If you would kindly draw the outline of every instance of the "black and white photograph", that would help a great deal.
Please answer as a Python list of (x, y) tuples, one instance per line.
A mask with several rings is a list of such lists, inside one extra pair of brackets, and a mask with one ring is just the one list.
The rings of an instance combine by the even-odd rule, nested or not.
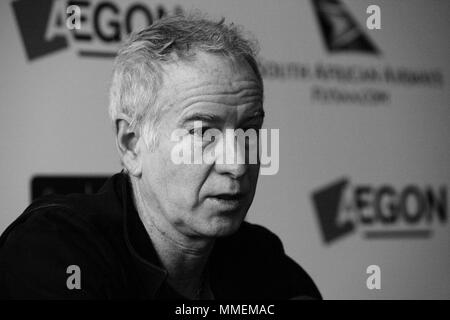
[(236, 318), (284, 319), (287, 311), (300, 315), (300, 306), (322, 300), (450, 300), (450, 229), (448, 224), (450, 171), (450, 0), (86, 0), (6, 0), (0, 2), (0, 120), (1, 124), (0, 239), (0, 300), (134, 300), (165, 307), (158, 319)]

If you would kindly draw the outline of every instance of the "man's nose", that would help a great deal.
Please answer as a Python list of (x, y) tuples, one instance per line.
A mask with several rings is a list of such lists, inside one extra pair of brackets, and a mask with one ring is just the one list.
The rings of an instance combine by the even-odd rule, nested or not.
[(225, 135), (225, 139), (223, 141), (223, 154), (217, 160), (216, 158), (215, 168), (218, 173), (227, 174), (231, 176), (236, 179), (242, 177), (247, 172), (249, 164), (246, 161), (246, 148), (245, 144), (239, 143), (235, 137), (230, 135)]
[(236, 163), (232, 164), (228, 163), (220, 164), (216, 163), (215, 167), (217, 172), (222, 174), (226, 174), (230, 176), (235, 179), (239, 179), (240, 177), (244, 176), (247, 171), (247, 164), (240, 164)]

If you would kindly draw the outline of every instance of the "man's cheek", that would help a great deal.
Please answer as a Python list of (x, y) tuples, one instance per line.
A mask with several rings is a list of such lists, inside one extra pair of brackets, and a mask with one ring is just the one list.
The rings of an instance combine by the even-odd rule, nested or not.
[[(169, 187), (173, 192), (178, 194), (178, 197), (183, 196), (187, 197), (185, 195), (195, 187), (195, 180), (196, 176), (193, 168), (189, 165), (175, 165), (167, 163), (166, 168), (166, 176), (165, 178)], [(177, 196), (175, 193), (173, 196)]]
[(248, 170), (249, 174), (249, 176), (248, 174), (250, 182), (252, 185), (256, 185), (259, 175), (259, 165), (250, 165)]

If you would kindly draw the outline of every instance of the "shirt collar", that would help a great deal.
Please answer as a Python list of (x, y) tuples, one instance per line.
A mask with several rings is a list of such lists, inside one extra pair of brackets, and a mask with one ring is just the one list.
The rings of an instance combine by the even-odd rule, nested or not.
[(142, 297), (152, 299), (156, 297), (158, 291), (166, 279), (168, 275), (167, 271), (163, 267), (154, 248), (151, 240), (139, 216), (134, 204), (133, 200), (131, 184), (128, 175), (122, 171), (117, 175), (116, 192), (120, 197), (122, 206), (124, 239), (137, 271), (141, 280), (142, 292)]

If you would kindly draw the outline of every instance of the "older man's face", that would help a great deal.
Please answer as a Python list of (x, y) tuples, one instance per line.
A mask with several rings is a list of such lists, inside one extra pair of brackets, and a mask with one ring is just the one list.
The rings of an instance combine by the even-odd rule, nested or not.
[(178, 142), (170, 138), (175, 129), (187, 129), (186, 134), (191, 136), (204, 150), (210, 142), (202, 140), (201, 133), (194, 129), (194, 121), (202, 121), (203, 129), (214, 128), (224, 133), (226, 129), (259, 129), (263, 121), (262, 92), (256, 77), (251, 68), (245, 61), (235, 62), (213, 55), (199, 52), (194, 62), (182, 62), (168, 66), (165, 70), (164, 86), (158, 99), (169, 111), (163, 115), (159, 129), (159, 145), (152, 151), (145, 151), (143, 155), (142, 182), (141, 189), (148, 205), (163, 219), (180, 232), (190, 236), (211, 237), (227, 235), (237, 230), (253, 200), (259, 172), (259, 164), (218, 163), (206, 164), (175, 164), (171, 156), (172, 151)]

